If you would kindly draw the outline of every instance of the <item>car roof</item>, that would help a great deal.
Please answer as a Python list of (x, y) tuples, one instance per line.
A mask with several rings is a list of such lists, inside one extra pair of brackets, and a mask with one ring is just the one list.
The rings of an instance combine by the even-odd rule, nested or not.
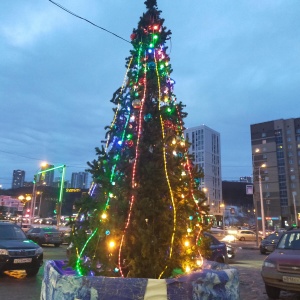
[(11, 225), (16, 225), (19, 226), (17, 224), (10, 222), (4, 221), (0, 221), (0, 225), (4, 226)]

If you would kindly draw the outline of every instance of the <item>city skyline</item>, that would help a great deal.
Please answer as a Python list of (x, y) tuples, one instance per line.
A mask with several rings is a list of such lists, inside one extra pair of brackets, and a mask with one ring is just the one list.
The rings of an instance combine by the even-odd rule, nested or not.
[[(89, 188), (91, 183), (90, 178), (90, 173), (86, 172), (72, 172), (71, 177), (67, 178), (66, 176), (64, 181), (68, 188), (80, 188), (87, 189)], [(22, 170), (18, 169), (17, 170), (13, 170), (12, 178), (12, 182), (10, 186), (4, 189), (13, 189), (23, 187), (32, 184), (33, 186), (34, 176), (31, 181), (26, 179), (26, 170)], [(54, 176), (60, 173), (59, 172), (55, 170), (51, 172), (53, 172), (53, 176), (52, 180), (49, 180), (52, 182), (47, 182), (46, 186), (57, 186), (57, 183), (60, 183), (62, 177), (58, 176)]]
[[(66, 164), (68, 179), (72, 172), (81, 172), (88, 168), (86, 163), (96, 158), (95, 147), (102, 147), (101, 141), (105, 139), (105, 127), (110, 125), (113, 115), (110, 99), (117, 88), (121, 86), (126, 72), (125, 59), (131, 49), (130, 36), (141, 14), (146, 11), (143, 1), (136, 3), (117, 0), (107, 3), (91, 0), (87, 3), (82, 0), (73, 1), (61, 0), (60, 4), (76, 14), (116, 34), (113, 35), (69, 14), (49, 1), (36, 2), (32, 0), (24, 1), (0, 2), (0, 45), (3, 53), (0, 59), (1, 109), (0, 183), (5, 189), (10, 187), (13, 170), (20, 169), (26, 171), (26, 181), (30, 180), (38, 169), (41, 162), (46, 161), (53, 165)], [(224, 2), (217, 1), (201, 2), (194, 0), (181, 1), (157, 0), (158, 7), (162, 12), (166, 27), (172, 31), (172, 39), (168, 46), (173, 71), (171, 75), (175, 82), (174, 94), (186, 107), (185, 127), (189, 128), (204, 124), (219, 132), (221, 138), (222, 180), (237, 180), (242, 176), (252, 176), (250, 125), (272, 120), (296, 118), (300, 88), (299, 82), (300, 63), (299, 58), (300, 8), (297, 1), (238, 1), (228, 0)]]

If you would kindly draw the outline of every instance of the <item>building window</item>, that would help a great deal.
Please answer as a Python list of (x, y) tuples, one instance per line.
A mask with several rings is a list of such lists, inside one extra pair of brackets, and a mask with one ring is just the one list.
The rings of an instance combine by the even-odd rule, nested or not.
[(297, 130), (296, 128), (296, 133), (299, 134), (300, 134), (300, 128), (298, 128)]
[(282, 151), (277, 151), (277, 159), (283, 158), (282, 159), (284, 158), (284, 155)]
[(289, 129), (285, 132), (289, 135), (291, 134), (291, 130)]
[(266, 140), (262, 140), (262, 144), (266, 144)]
[(264, 131), (262, 134), (263, 139), (265, 136), (266, 138), (266, 133)]
[(286, 183), (284, 182), (280, 182), (279, 184), (279, 188), (282, 189), (286, 189)]
[(293, 182), (296, 178), (296, 176), (295, 175), (291, 175), (290, 178)]
[(293, 160), (291, 160), (293, 159), (289, 160), (289, 164), (292, 165), (293, 164)]

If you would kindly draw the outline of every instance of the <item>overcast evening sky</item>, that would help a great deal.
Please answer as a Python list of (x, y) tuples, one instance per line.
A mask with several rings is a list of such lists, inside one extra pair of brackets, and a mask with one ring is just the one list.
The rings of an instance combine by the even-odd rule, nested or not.
[[(1, 0), (0, 6), (0, 184), (5, 189), (11, 187), (13, 170), (19, 169), (27, 171), (25, 181), (31, 181), (41, 162), (46, 161), (57, 166), (64, 163), (67, 167), (67, 179), (75, 172), (83, 172), (87, 167), (86, 162), (96, 158), (95, 147), (100, 146), (105, 134), (104, 126), (110, 125), (113, 118), (111, 99), (116, 89), (122, 85), (125, 72), (125, 58), (129, 56), (131, 44), (90, 24), (66, 12), (47, 0)], [(165, 26), (172, 31), (172, 39), (168, 46), (173, 72), (171, 76), (176, 82), (174, 89), (177, 99), (185, 104), (188, 117), (184, 120), (186, 128), (204, 124), (220, 133), (221, 139), (222, 180), (239, 180), (240, 176), (251, 176), (251, 156), (250, 125), (266, 121), (300, 117), (300, 4), (298, 0), (157, 0)], [(143, 0), (57, 0), (56, 2), (78, 15), (128, 40), (140, 17), (146, 10)]]

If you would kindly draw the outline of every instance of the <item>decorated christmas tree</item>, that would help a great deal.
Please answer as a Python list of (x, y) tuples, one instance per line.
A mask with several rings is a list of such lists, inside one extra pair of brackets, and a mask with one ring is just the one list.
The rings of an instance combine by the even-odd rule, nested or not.
[(115, 105), (113, 121), (107, 128), (106, 136), (101, 148), (96, 148), (97, 159), (88, 163), (94, 181), (89, 194), (76, 204), (79, 209), (78, 218), (73, 225), (72, 240), (73, 246), (70, 262), (81, 275), (95, 275), (148, 278), (167, 278), (199, 268), (199, 260), (208, 251), (208, 244), (202, 233), (207, 229), (204, 218), (208, 211), (208, 207), (204, 205), (205, 197), (199, 186), (202, 172), (193, 166), (191, 158), (188, 154), (189, 145), (184, 136), (184, 119), (187, 115), (181, 102), (177, 103), (176, 97), (173, 91), (175, 82), (171, 77), (172, 70), (166, 44), (172, 33), (165, 27), (155, 0), (145, 0), (147, 10), (140, 19), (137, 27), (131, 35), (132, 50), (126, 61), (126, 73), (123, 85), (114, 93), (111, 102)]

